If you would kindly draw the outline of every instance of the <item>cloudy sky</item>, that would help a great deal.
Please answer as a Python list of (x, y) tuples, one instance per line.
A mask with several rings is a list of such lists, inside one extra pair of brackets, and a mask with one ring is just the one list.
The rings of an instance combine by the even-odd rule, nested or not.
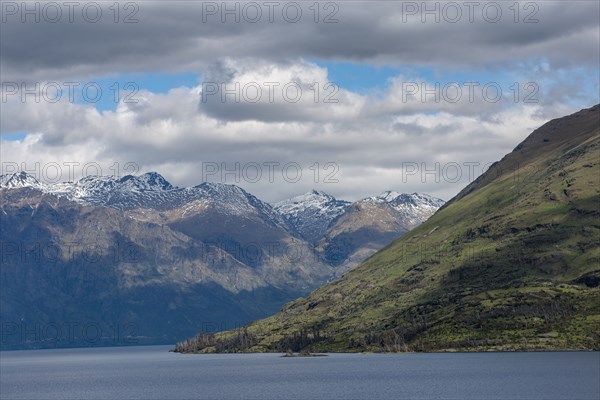
[(90, 174), (119, 175), (157, 171), (174, 185), (187, 186), (207, 181), (238, 184), (265, 201), (277, 201), (315, 188), (351, 201), (387, 190), (428, 193), (448, 200), (494, 161), (510, 151), (534, 129), (549, 120), (599, 103), (600, 39), (600, 10), (598, 1), (409, 2), (395, 1), (200, 2), (184, 1), (78, 2), (3, 2), (0, 35), (1, 114), (0, 118), (2, 174), (22, 167), (46, 181), (67, 180)]

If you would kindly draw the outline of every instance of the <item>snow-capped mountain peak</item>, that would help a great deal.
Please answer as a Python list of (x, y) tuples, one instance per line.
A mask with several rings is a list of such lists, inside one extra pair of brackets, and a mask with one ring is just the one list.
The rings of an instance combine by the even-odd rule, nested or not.
[(386, 202), (390, 202), (396, 199), (397, 197), (402, 195), (401, 193), (394, 191), (385, 191), (383, 192), (377, 196), (371, 197), (376, 200), (381, 200)]
[(274, 208), (280, 212), (287, 215), (297, 215), (304, 212), (309, 209), (320, 214), (326, 214), (333, 212), (338, 214), (344, 211), (345, 208), (350, 202), (335, 199), (334, 197), (324, 192), (313, 190), (312, 191), (275, 203)]
[(258, 212), (277, 225), (287, 225), (281, 215), (273, 209), (271, 205), (260, 200), (237, 185), (205, 182), (193, 187), (184, 189), (192, 195), (210, 202), (214, 206), (230, 213), (235, 213), (241, 215), (251, 212)]
[(337, 217), (345, 212), (346, 208), (351, 202), (339, 200), (324, 192), (315, 190), (311, 190), (310, 192), (275, 203), (273, 207), (278, 212), (305, 238), (310, 241), (315, 241), (323, 235), (331, 222)]
[(445, 202), (441, 199), (425, 194), (414, 193), (410, 194), (391, 191), (386, 191), (378, 195), (361, 200), (361, 202), (385, 204), (398, 212), (401, 218), (406, 221), (407, 226), (414, 227), (426, 220), (438, 210)]
[(38, 181), (35, 177), (31, 175), (26, 173), (25, 171), (10, 174), (0, 175), (0, 188), (4, 188), (8, 189), (29, 187), (38, 189), (42, 189), (44, 185)]
[(324, 192), (319, 191), (315, 190), (312, 190), (304, 194), (300, 195), (276, 203), (273, 205), (277, 208), (294, 209), (300, 209), (310, 207), (317, 207), (326, 204), (331, 201), (336, 199), (334, 197)]
[(411, 194), (395, 192), (396, 191), (386, 191), (378, 195), (364, 199), (366, 201), (385, 202), (394, 205), (398, 205), (411, 204), (416, 206), (421, 205), (428, 205), (440, 207), (446, 202), (442, 200), (426, 194), (413, 193)]
[(155, 172), (150, 172), (139, 176), (128, 175), (123, 177), (118, 181), (120, 188), (125, 190), (140, 191), (167, 191), (176, 188), (170, 184), (163, 176)]

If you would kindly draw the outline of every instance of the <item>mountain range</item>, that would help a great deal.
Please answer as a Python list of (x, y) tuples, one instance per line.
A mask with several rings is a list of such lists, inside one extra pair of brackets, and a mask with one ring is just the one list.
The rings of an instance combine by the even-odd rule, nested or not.
[[(1, 242), (0, 321), (3, 327), (2, 348), (12, 348), (167, 343), (186, 337), (199, 330), (221, 330), (241, 325), (274, 312), (283, 304), (339, 276), (376, 251), (432, 215), (444, 201), (425, 195), (387, 192), (379, 196), (350, 203), (316, 191), (271, 205), (234, 185), (206, 183), (184, 188), (173, 186), (158, 173), (119, 177), (87, 176), (75, 182), (43, 183), (24, 171), (0, 176), (0, 238)], [(87, 325), (100, 333), (91, 341), (84, 329)], [(374, 208), (386, 218), (376, 223), (372, 219)], [(60, 328), (60, 334), (49, 335), (47, 327)], [(373, 236), (367, 243), (360, 239), (367, 231)], [(73, 333), (71, 323), (82, 329)]]
[(550, 121), (534, 131), (518, 146), (439, 209), (431, 218), (381, 250), (335, 281), (287, 304), (276, 314), (239, 329), (213, 334), (202, 333), (176, 345), (176, 352), (226, 352), (301, 351), (307, 352), (382, 351), (600, 350), (600, 104), (568, 116)]

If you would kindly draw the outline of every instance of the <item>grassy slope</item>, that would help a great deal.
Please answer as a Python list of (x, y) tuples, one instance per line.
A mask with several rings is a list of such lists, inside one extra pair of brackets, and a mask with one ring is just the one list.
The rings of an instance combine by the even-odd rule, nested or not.
[(437, 350), (600, 349), (600, 132), (600, 106), (567, 117), (551, 121), (535, 131), (511, 153), (466, 188), (428, 221), (379, 252), (337, 281), (315, 291), (309, 296), (289, 303), (276, 315), (253, 323), (242, 331), (233, 331), (197, 338), (177, 346), (181, 351), (276, 351), (308, 349), (315, 351), (380, 351)]

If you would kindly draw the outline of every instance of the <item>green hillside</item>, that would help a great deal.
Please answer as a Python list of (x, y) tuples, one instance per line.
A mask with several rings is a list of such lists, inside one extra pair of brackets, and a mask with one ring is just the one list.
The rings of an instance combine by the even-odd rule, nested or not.
[(176, 346), (178, 351), (206, 352), (307, 350), (312, 351), (402, 351), (600, 349), (600, 104), (569, 116), (551, 121), (536, 130), (510, 153), (462, 191), (426, 222), (374, 255), (338, 280), (286, 305), (274, 316), (255, 322), (243, 329), (212, 335), (200, 335)]

